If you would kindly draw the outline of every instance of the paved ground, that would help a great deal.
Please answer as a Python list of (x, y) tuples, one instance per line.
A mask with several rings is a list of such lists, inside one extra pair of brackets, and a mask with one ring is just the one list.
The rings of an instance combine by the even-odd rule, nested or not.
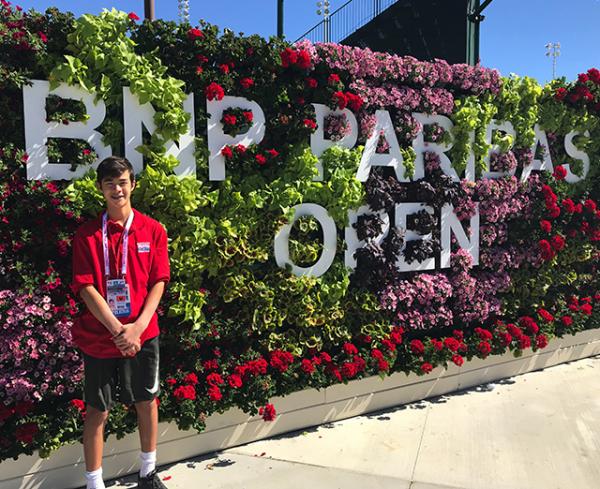
[[(600, 489), (600, 355), (420, 402), (419, 402), (257, 442), (162, 467), (161, 478), (169, 489), (197, 488), (216, 489), (520, 489)], [(107, 488), (136, 487), (131, 477), (107, 483)]]

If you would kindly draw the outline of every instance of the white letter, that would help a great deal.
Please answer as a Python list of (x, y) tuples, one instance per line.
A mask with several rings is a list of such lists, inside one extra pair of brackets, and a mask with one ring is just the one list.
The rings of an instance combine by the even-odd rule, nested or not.
[[(425, 142), (422, 129), (413, 141), (412, 146), (416, 153), (415, 167), (424, 167), (424, 161), (423, 152), (432, 152), (439, 156), (441, 170), (447, 175), (451, 177), (453, 181), (459, 181), (460, 179), (454, 168), (449, 158), (445, 153), (453, 147), (453, 143), (441, 144), (442, 143)], [(412, 115), (416, 120), (422, 124), (423, 128), (427, 125), (431, 125), (436, 124), (442, 127), (448, 134), (452, 134), (453, 125), (450, 119), (444, 116), (438, 115), (427, 115), (420, 113), (413, 113)]]
[[(392, 122), (389, 113), (384, 110), (378, 110), (375, 115), (376, 117), (376, 123), (372, 134), (367, 141), (362, 155), (360, 164), (356, 176), (359, 181), (363, 182), (367, 181), (372, 166), (385, 166), (394, 168), (398, 182), (407, 182), (411, 181), (405, 175), (405, 169), (403, 163), (403, 159)], [(376, 153), (381, 131), (390, 147), (389, 153), (385, 154)], [(415, 173), (412, 180), (422, 179), (424, 176), (424, 170), (422, 166), (415, 165)]]
[[(259, 144), (265, 136), (265, 117), (261, 108), (256, 102), (240, 97), (225, 96), (222, 100), (207, 100), (207, 111), (209, 115), (208, 124), (208, 146), (210, 154), (209, 159), (209, 180), (214, 181), (220, 181), (225, 180), (225, 159), (221, 153), (222, 148), (228, 145), (232, 145), (241, 144), (248, 147), (251, 143)], [(229, 108), (239, 108), (253, 112), (253, 121), (251, 126), (247, 133), (243, 134), (239, 134), (234, 137), (224, 133), (221, 121), (223, 111)]]
[[(151, 135), (157, 130), (154, 121), (155, 110), (149, 102), (140, 106), (137, 95), (132, 94), (129, 87), (123, 87), (124, 136), (125, 140), (125, 155), (132, 164), (135, 174), (143, 171), (143, 155), (135, 149), (142, 144), (142, 126), (144, 126)], [(170, 140), (165, 142), (166, 149), (165, 154), (173, 156), (181, 162), (174, 170), (175, 174), (182, 176), (196, 174), (196, 167), (194, 153), (195, 146), (194, 141), (195, 134), (194, 117), (194, 93), (187, 95), (183, 105), (184, 110), (190, 114), (187, 132), (180, 136), (178, 145)]]
[[(514, 138), (516, 137), (516, 133), (511, 123), (509, 122), (499, 122), (493, 119), (486, 129), (486, 143), (491, 145), (494, 131), (500, 130), (505, 132)], [(496, 145), (492, 145), (492, 147), (489, 151), (484, 160), (486, 164), (487, 171), (483, 173), (482, 178), (497, 179), (507, 176), (511, 176), (515, 174), (516, 168), (509, 172), (499, 172), (491, 171), (490, 165), (491, 155), (500, 153), (499, 147)]]
[(442, 209), (441, 218), (441, 268), (448, 268), (451, 264), (451, 231), (455, 236), (461, 249), (466, 249), (473, 259), (473, 265), (479, 265), (479, 229), (480, 217), (477, 203), (476, 213), (470, 218), (470, 238), (467, 238), (466, 234), (458, 218), (454, 212), (454, 207), (450, 204), (445, 204)]
[[(583, 172), (581, 178), (571, 172), (569, 164), (563, 165), (567, 172), (565, 179), (566, 182), (571, 183), (576, 183), (585, 178), (589, 171), (590, 162), (589, 157), (585, 152), (578, 149), (573, 143), (573, 139), (581, 133), (576, 131), (572, 131), (565, 136), (565, 150), (568, 156), (573, 158), (583, 160)], [(585, 137), (589, 137), (589, 133), (587, 130), (584, 134)]]
[(404, 252), (407, 242), (420, 239), (425, 240), (432, 240), (432, 233), (425, 235), (421, 235), (414, 231), (407, 229), (407, 216), (425, 210), (433, 216), (434, 210), (423, 203), (401, 203), (395, 205), (395, 226), (405, 230), (404, 244), (396, 263), (397, 268), (400, 272), (417, 271), (430, 270), (435, 268), (435, 258), (433, 257), (427, 259), (422, 262), (415, 261), (408, 264), (404, 258)]
[[(112, 154), (111, 147), (102, 144), (102, 134), (94, 130), (103, 122), (106, 112), (105, 103), (101, 100), (94, 104), (93, 95), (83, 90), (78, 86), (69, 86), (65, 84), (61, 84), (55, 89), (51, 91), (49, 81), (31, 80), (32, 85), (23, 87), (24, 118), (26, 151), (29, 157), (27, 164), (27, 179), (32, 180), (48, 179), (55, 180), (68, 180), (82, 176), (88, 171), (90, 167), (79, 165), (74, 172), (70, 170), (71, 163), (49, 163), (47, 149), (48, 138), (81, 139), (87, 141), (97, 154), (98, 158), (91, 167), (95, 168), (101, 160)], [(82, 122), (71, 122), (67, 125), (54, 121), (46, 122), (46, 100), (49, 95), (54, 95), (67, 99), (80, 100), (85, 106), (89, 120)]]
[[(533, 170), (546, 170), (552, 172), (553, 170), (553, 166), (550, 152), (550, 148), (545, 131), (542, 131), (538, 124), (534, 125), (535, 137), (534, 143), (532, 147), (533, 159), (532, 163), (523, 168), (523, 171), (521, 177), (521, 181), (527, 180)], [(540, 144), (544, 147), (543, 152), (543, 159), (541, 160), (535, 159), (538, 147)]]
[(377, 236), (371, 239), (376, 243), (380, 244), (388, 234), (390, 227), (390, 219), (388, 214), (383, 209), (375, 213), (368, 205), (364, 205), (357, 210), (349, 210), (348, 215), (348, 225), (345, 229), (345, 240), (346, 244), (345, 259), (345, 266), (354, 270), (357, 265), (357, 261), (354, 255), (357, 249), (362, 247), (366, 244), (366, 240), (358, 240), (357, 231), (353, 226), (358, 220), (359, 216), (374, 214), (379, 216), (383, 220), (382, 232)]
[[(358, 124), (355, 116), (349, 109), (339, 110), (332, 110), (324, 104), (313, 104), (315, 110), (317, 127), (316, 131), (312, 133), (310, 139), (311, 151), (318, 159), (329, 147), (338, 146), (349, 149), (352, 149), (356, 143), (358, 136)], [(332, 141), (324, 138), (324, 122), (326, 117), (330, 114), (340, 116), (345, 115), (350, 127), (350, 133), (338, 141)], [(313, 179), (313, 181), (323, 181), (323, 169), (322, 162), (318, 161), (317, 167), (319, 173)]]
[[(311, 276), (318, 277), (325, 273), (331, 265), (335, 257), (336, 251), (336, 244), (337, 235), (335, 222), (329, 215), (326, 209), (316, 204), (308, 203), (304, 203), (294, 206), (295, 212), (292, 222), (283, 226), (276, 234), (274, 244), (274, 249), (276, 262), (279, 267), (284, 268), (289, 263), (292, 267), (292, 273), (298, 276)], [(304, 216), (313, 216), (321, 225), (324, 241), (322, 255), (316, 263), (310, 267), (303, 268), (295, 265), (290, 261), (289, 252), (289, 236), (293, 225), (297, 219)]]

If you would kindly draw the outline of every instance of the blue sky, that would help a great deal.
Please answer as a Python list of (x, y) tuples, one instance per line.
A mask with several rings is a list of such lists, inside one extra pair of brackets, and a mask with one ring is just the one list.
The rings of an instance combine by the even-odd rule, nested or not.
[[(568, 2), (556, 0), (494, 0), (484, 13), (486, 18), (482, 24), (481, 41), (481, 60), (483, 65), (499, 69), (504, 76), (512, 73), (533, 76), (543, 83), (552, 77), (552, 60), (546, 56), (545, 43), (559, 41), (563, 47), (557, 65), (557, 75), (573, 79), (581, 72), (593, 66), (600, 67), (600, 43), (597, 34), (600, 23), (600, 0), (572, 0)], [(276, 34), (276, 0), (221, 0), (214, 2), (203, 0), (190, 0), (190, 18), (194, 21), (203, 18), (211, 23), (247, 34), (257, 33), (265, 37)], [(40, 10), (52, 6), (71, 11), (77, 15), (100, 12), (103, 8), (116, 8), (143, 16), (143, 0), (102, 1), (44, 0), (18, 0), (14, 2), (26, 9), (33, 8)], [(320, 20), (316, 13), (316, 0), (285, 0), (285, 35), (290, 40), (295, 40)], [(158, 17), (177, 21), (177, 0), (156, 0), (156, 13)], [(331, 10), (335, 9), (344, 4), (346, 0), (331, 0)]]

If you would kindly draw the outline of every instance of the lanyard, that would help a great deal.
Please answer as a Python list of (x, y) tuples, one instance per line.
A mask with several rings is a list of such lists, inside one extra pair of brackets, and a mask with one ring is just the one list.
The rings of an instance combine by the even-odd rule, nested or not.
[[(122, 248), (122, 260), (121, 275), (123, 278), (126, 274), (127, 267), (128, 239), (129, 231), (134, 215), (133, 210), (132, 210), (126, 222), (123, 233)], [(105, 212), (102, 219), (103, 247), (105, 271), (105, 275), (109, 278), (110, 274), (109, 256), (108, 247), (107, 224), (107, 212)]]

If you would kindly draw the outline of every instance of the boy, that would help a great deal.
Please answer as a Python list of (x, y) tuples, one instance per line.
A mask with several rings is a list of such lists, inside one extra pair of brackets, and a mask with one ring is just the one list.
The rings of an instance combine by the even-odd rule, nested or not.
[(158, 414), (156, 399), (159, 392), (159, 363), (158, 326), (156, 309), (170, 276), (167, 246), (167, 234), (161, 224), (131, 208), (130, 196), (136, 184), (132, 166), (127, 159), (112, 156), (103, 160), (97, 168), (97, 187), (102, 193), (106, 202), (106, 212), (80, 226), (73, 239), (73, 291), (81, 297), (87, 308), (75, 322), (73, 328), (73, 340), (83, 353), (84, 363), (84, 397), (87, 407), (83, 436), (87, 489), (104, 489), (101, 464), (102, 460), (104, 427), (113, 399), (128, 404), (135, 403), (141, 446), (141, 468), (138, 478), (138, 488), (166, 489), (155, 472)]

